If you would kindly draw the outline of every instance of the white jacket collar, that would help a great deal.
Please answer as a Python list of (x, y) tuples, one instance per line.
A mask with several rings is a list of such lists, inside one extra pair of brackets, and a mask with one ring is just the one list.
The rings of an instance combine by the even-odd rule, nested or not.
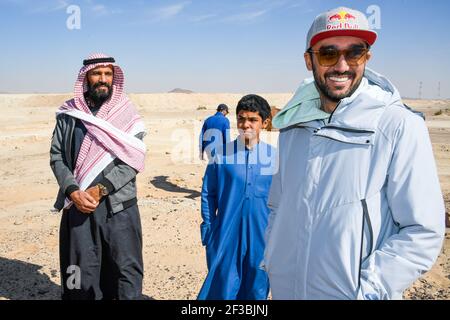
[(359, 87), (350, 97), (342, 99), (335, 111), (331, 116), (320, 110), (320, 101), (319, 94), (314, 84), (310, 79), (303, 82), (292, 99), (288, 103), (285, 108), (278, 113), (273, 120), (274, 126), (280, 129), (295, 125), (300, 125), (305, 126), (308, 122), (316, 120), (324, 120), (328, 117), (329, 125), (348, 129), (368, 131), (375, 131), (382, 113), (384, 112), (386, 106), (402, 100), (397, 90), (388, 79), (366, 67), (363, 79)]

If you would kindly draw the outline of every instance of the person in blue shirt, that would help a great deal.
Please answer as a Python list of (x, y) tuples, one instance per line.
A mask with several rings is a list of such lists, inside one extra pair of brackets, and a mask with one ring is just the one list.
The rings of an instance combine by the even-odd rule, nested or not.
[(217, 108), (216, 114), (207, 118), (204, 123), (200, 135), (200, 157), (203, 161), (205, 151), (206, 153), (207, 157), (210, 161), (217, 150), (222, 150), (224, 145), (230, 141), (229, 130), (230, 132), (230, 123), (226, 116), (229, 112), (228, 106), (224, 104), (220, 104)]
[(260, 131), (270, 123), (271, 108), (265, 99), (256, 95), (247, 95), (240, 100), (236, 108), (239, 137), (225, 146), (223, 153), (217, 153), (207, 167), (203, 181), (201, 201), (201, 212), (203, 220), (201, 227), (202, 244), (206, 247), (208, 274), (198, 295), (199, 300), (260, 300), (267, 299), (269, 288), (268, 276), (260, 266), (265, 246), (264, 235), (268, 220), (269, 210), (267, 206), (267, 200), (273, 174), (277, 168), (276, 149), (260, 140)]

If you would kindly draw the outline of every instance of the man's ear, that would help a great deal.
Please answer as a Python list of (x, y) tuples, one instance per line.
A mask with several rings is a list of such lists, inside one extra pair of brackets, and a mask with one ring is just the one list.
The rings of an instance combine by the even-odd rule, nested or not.
[(312, 57), (311, 54), (307, 52), (305, 52), (304, 55), (305, 63), (308, 71), (312, 71), (313, 70), (312, 59), (311, 61)]
[(367, 62), (371, 59), (372, 55), (371, 51), (368, 51), (366, 55), (366, 62)]
[(265, 129), (266, 129), (269, 124), (271, 120), (272, 119), (268, 118), (267, 119), (263, 121), (262, 128)]

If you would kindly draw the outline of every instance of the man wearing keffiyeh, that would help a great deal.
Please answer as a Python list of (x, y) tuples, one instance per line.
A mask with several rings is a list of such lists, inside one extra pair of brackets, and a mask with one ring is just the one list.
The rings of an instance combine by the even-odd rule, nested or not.
[(136, 194), (136, 174), (143, 171), (146, 148), (142, 140), (145, 134), (143, 122), (137, 111), (123, 91), (124, 85), (123, 72), (112, 57), (102, 54), (94, 54), (84, 60), (75, 85), (75, 97), (58, 108), (50, 152), (50, 164), (60, 187), (55, 207), (59, 211), (63, 209), (60, 230), (60, 258), (62, 293), (62, 299), (137, 299), (141, 297), (143, 273), (142, 244), (142, 232)]

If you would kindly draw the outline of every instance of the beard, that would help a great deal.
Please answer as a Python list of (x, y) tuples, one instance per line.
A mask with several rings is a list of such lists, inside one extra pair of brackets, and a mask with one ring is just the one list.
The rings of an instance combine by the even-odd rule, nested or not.
[[(89, 85), (87, 95), (94, 103), (96, 107), (100, 106), (112, 96), (112, 90), (111, 85), (108, 84), (103, 82), (98, 82), (93, 85)], [(100, 87), (103, 86), (107, 87), (107, 90), (100, 90), (99, 87)]]
[[(352, 71), (347, 71), (342, 73), (336, 72), (329, 72), (324, 74), (323, 79), (317, 74), (316, 69), (313, 64), (313, 73), (315, 81), (316, 86), (321, 93), (328, 99), (333, 102), (338, 102), (344, 98), (351, 96), (355, 92), (359, 86), (362, 80), (362, 76), (358, 79), (356, 79), (356, 73)], [(339, 93), (334, 92), (334, 89), (327, 85), (326, 79), (334, 76), (347, 76), (353, 79), (353, 83), (345, 92)], [(340, 90), (340, 87), (335, 87), (339, 90)]]

